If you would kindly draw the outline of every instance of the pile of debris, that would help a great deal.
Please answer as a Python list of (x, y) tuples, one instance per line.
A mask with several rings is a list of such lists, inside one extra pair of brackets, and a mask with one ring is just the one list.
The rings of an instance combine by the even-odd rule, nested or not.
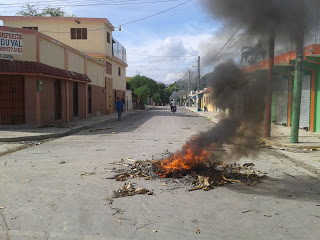
[[(242, 165), (238, 164), (231, 164), (212, 162), (205, 162), (197, 164), (190, 169), (184, 169), (180, 170), (174, 169), (166, 175), (166, 179), (183, 179), (183, 182), (189, 184), (190, 188), (189, 191), (204, 189), (202, 190), (209, 190), (221, 185), (236, 183), (241, 183), (247, 185), (254, 185), (258, 183), (263, 179), (268, 178), (265, 174), (253, 169), (254, 165), (253, 163), (246, 163)], [(114, 179), (117, 181), (126, 181), (127, 179), (142, 178), (146, 180), (163, 179), (163, 172), (161, 161), (137, 161), (132, 164), (125, 164), (123, 159), (122, 161), (113, 163), (127, 167), (126, 169), (122, 169), (114, 170), (119, 173), (108, 179)], [(139, 193), (138, 189), (135, 190), (130, 184), (126, 183), (121, 189), (114, 191), (115, 197), (120, 196), (131, 196)], [(148, 194), (148, 190), (140, 192), (144, 194)]]
[(113, 194), (112, 198), (117, 198), (131, 196), (138, 194), (143, 194), (152, 195), (153, 193), (153, 192), (148, 190), (144, 188), (134, 188), (132, 183), (125, 183), (122, 187), (114, 191)]

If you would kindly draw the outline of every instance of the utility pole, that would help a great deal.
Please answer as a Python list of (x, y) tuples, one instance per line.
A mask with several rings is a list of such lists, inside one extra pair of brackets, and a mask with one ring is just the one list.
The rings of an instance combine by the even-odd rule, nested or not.
[[(304, 52), (303, 48), (304, 38), (304, 33), (303, 28), (296, 28), (300, 30), (296, 33), (297, 35), (297, 42), (296, 55), (295, 74), (293, 88), (294, 88), (293, 93), (292, 115), (291, 131), (290, 136), (290, 143), (298, 143), (299, 130), (300, 112), (301, 98), (302, 90), (302, 86), (303, 64), (303, 56)], [(301, 26), (303, 26), (302, 23)]]
[(187, 98), (188, 108), (190, 105), (190, 96), (189, 98), (190, 90), (190, 70), (188, 70), (188, 85), (187, 92), (188, 90), (187, 94)]
[(264, 136), (266, 137), (270, 137), (271, 129), (271, 116), (272, 88), (272, 77), (274, 61), (274, 57), (275, 37), (275, 28), (271, 27), (270, 31), (269, 42), (269, 53), (268, 66), (267, 79), (266, 88), (266, 92), (265, 105), (266, 103), (265, 110), (265, 132)]
[(198, 82), (198, 110), (201, 109), (200, 96), (199, 91), (200, 93), (200, 56), (198, 56), (197, 64), (198, 68), (198, 74), (197, 72)]

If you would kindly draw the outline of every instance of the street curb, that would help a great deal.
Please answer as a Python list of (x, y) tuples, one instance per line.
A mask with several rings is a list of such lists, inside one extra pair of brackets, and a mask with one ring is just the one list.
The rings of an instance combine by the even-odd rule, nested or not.
[[(298, 144), (282, 143), (278, 143), (268, 139), (261, 137), (260, 140), (268, 145), (282, 148), (305, 149), (313, 149), (320, 150), (320, 146), (308, 145), (303, 145), (299, 143)], [(213, 121), (212, 117), (207, 117), (200, 114), (188, 108), (185, 109), (189, 109), (188, 110), (195, 113), (202, 117), (204, 117), (210, 121), (214, 123), (218, 123), (215, 121)]]
[(320, 148), (319, 146), (309, 145), (302, 145), (298, 143), (299, 144), (279, 143), (275, 142), (271, 140), (264, 138), (260, 138), (260, 140), (268, 145), (273, 146), (285, 148), (289, 148), (302, 149), (315, 149), (320, 150)]
[[(115, 117), (97, 122), (79, 127), (76, 127), (69, 130), (63, 132), (46, 134), (34, 136), (15, 137), (11, 138), (0, 138), (0, 142), (12, 142), (31, 141), (36, 141), (54, 138), (59, 138), (71, 135), (79, 132), (84, 130), (95, 126), (95, 125), (103, 123), (117, 119), (117, 116)], [(132, 112), (122, 117), (124, 118), (131, 115), (139, 113), (140, 112)], [(147, 109), (145, 110), (150, 110), (148, 109)]]

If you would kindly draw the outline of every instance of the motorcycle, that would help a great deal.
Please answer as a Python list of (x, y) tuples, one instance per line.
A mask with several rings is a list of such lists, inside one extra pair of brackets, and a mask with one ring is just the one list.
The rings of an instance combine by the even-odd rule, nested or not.
[(177, 109), (176, 105), (175, 107), (174, 105), (171, 109), (171, 112), (175, 113)]

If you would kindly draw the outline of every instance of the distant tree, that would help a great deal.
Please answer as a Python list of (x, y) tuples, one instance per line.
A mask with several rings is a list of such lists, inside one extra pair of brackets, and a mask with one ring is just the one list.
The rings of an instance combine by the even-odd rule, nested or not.
[(41, 14), (42, 16), (55, 17), (75, 17), (75, 15), (74, 14), (70, 14), (64, 11), (59, 7), (57, 8), (48, 7), (44, 9), (43, 10)]
[(150, 90), (147, 86), (143, 86), (138, 88), (134, 91), (134, 92), (137, 97), (138, 97), (140, 106), (144, 106), (147, 97), (150, 96)]
[(161, 102), (160, 93), (157, 93), (153, 94), (152, 98), (153, 100), (156, 104), (160, 104)]
[(21, 10), (15, 15), (20, 16), (40, 16), (40, 14), (36, 8), (35, 9), (35, 5), (32, 5), (28, 3), (28, 4), (25, 5), (21, 7)]
[(48, 7), (44, 8), (41, 12), (39, 12), (35, 5), (32, 5), (28, 3), (20, 8), (22, 9), (15, 15), (20, 16), (36, 16), (55, 17), (75, 17), (75, 15), (67, 13), (68, 12), (63, 11), (60, 7), (56, 8)]
[(130, 86), (133, 91), (134, 91), (139, 88), (143, 86), (145, 86), (149, 88), (151, 96), (156, 93), (159, 92), (159, 88), (157, 82), (152, 79), (145, 76), (137, 75), (130, 79), (129, 82)]
[(256, 64), (260, 58), (264, 58), (266, 54), (266, 52), (264, 48), (263, 50), (262, 44), (261, 42), (256, 44), (252, 47), (246, 46), (242, 47), (241, 52), (241, 62), (242, 64), (244, 60), (245, 61), (250, 65)]

